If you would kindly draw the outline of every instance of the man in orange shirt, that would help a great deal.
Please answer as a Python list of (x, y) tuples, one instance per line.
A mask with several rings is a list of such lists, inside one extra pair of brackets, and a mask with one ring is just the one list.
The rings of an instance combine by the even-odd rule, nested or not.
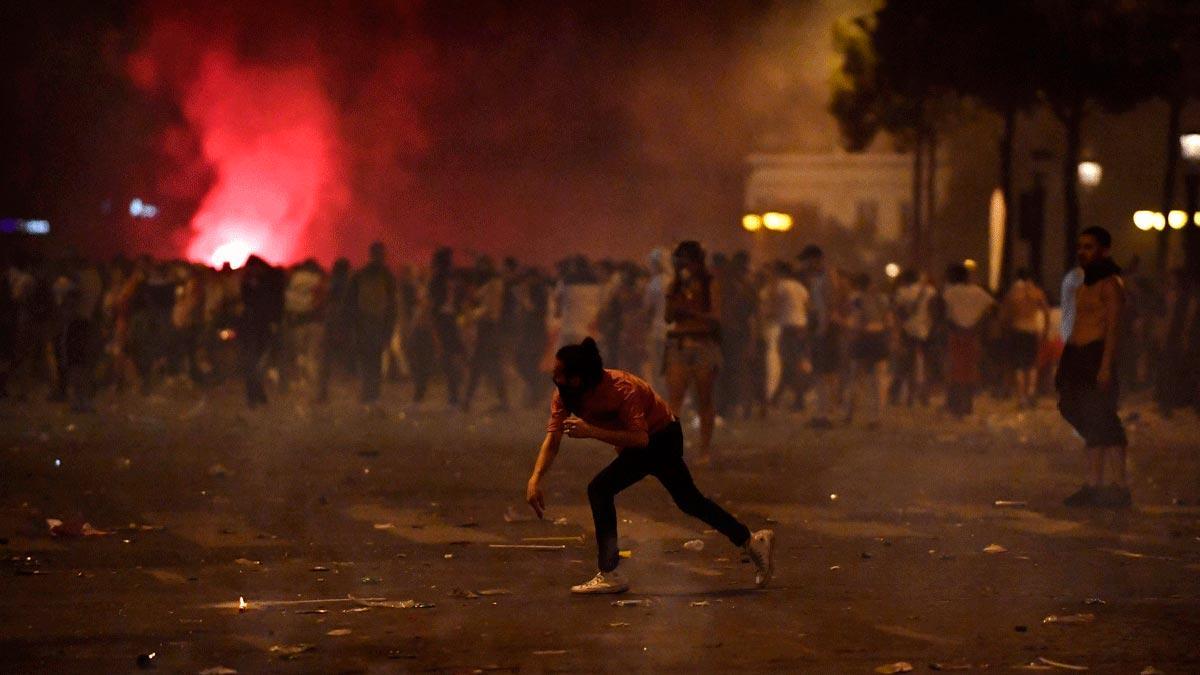
[(744, 548), (757, 567), (756, 583), (761, 587), (768, 582), (773, 570), (773, 531), (764, 529), (752, 534), (744, 524), (699, 492), (683, 459), (682, 427), (665, 403), (644, 380), (621, 370), (605, 370), (595, 341), (589, 337), (578, 344), (566, 345), (557, 351), (553, 379), (558, 390), (553, 396), (547, 432), (527, 486), (526, 499), (540, 518), (546, 508), (540, 482), (557, 455), (563, 434), (576, 438), (592, 438), (615, 447), (618, 456), (587, 485), (595, 525), (599, 571), (593, 579), (570, 589), (577, 594), (621, 593), (629, 589), (628, 581), (616, 571), (619, 560), (615, 495), (649, 475), (657, 477), (683, 512), (698, 518), (728, 538), (734, 545)]

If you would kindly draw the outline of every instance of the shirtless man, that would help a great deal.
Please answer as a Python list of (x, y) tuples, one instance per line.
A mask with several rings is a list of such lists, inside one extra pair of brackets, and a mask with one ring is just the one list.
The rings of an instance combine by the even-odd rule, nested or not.
[(1037, 359), (1039, 348), (1047, 333), (1049, 308), (1045, 293), (1032, 279), (1028, 269), (1024, 268), (1017, 271), (1017, 280), (1006, 295), (1000, 312), (1009, 338), (1009, 350), (1014, 368), (1018, 402), (1019, 407), (1036, 407), (1038, 378)]
[[(1072, 425), (1084, 440), (1090, 468), (1089, 481), (1063, 502), (1069, 506), (1107, 506), (1123, 508), (1132, 504), (1126, 480), (1126, 434), (1118, 415), (1117, 350), (1125, 293), (1119, 267), (1110, 258), (1111, 235), (1101, 227), (1091, 227), (1081, 232), (1077, 245), (1077, 258), (1084, 272), (1083, 285), (1076, 291), (1074, 324), (1060, 361), (1055, 383), (1060, 395), (1059, 409), (1065, 420)], [(1106, 464), (1111, 460), (1113, 472), (1111, 484), (1105, 484)]]
[(682, 427), (667, 405), (644, 380), (623, 371), (604, 368), (595, 340), (589, 337), (578, 344), (568, 344), (557, 351), (553, 377), (557, 392), (553, 395), (547, 431), (527, 486), (526, 499), (540, 518), (546, 508), (540, 482), (557, 456), (563, 434), (573, 438), (592, 438), (613, 447), (618, 456), (589, 483), (587, 490), (595, 525), (599, 572), (589, 581), (570, 588), (575, 594), (599, 594), (620, 593), (629, 589), (628, 581), (616, 570), (619, 560), (615, 495), (651, 474), (659, 480), (682, 511), (703, 521), (745, 551), (757, 567), (756, 583), (762, 588), (771, 578), (774, 534), (770, 529), (751, 533), (745, 525), (699, 492), (683, 459)]

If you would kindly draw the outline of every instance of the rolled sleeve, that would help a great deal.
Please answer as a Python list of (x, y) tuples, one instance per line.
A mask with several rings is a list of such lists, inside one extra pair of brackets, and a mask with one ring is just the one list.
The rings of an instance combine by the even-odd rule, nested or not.
[(562, 403), (559, 393), (555, 391), (552, 397), (550, 415), (546, 427), (547, 433), (562, 433), (564, 430), (564, 422), (568, 415), (566, 410)]

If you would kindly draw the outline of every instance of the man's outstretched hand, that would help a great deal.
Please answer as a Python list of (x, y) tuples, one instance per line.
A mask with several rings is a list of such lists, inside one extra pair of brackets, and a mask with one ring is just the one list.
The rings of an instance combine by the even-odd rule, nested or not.
[(528, 483), (527, 487), (526, 498), (527, 503), (532, 507), (539, 519), (543, 518), (545, 508), (544, 495), (536, 478), (531, 478)]

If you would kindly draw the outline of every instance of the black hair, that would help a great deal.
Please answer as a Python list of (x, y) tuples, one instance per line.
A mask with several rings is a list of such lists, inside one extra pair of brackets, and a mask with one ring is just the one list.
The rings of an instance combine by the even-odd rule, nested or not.
[(679, 243), (674, 250), (673, 257), (683, 257), (699, 263), (703, 265), (705, 261), (705, 252), (702, 246), (698, 241), (692, 240), (684, 240)]
[(1029, 268), (1025, 267), (1019, 267), (1016, 272), (1016, 277), (1018, 280), (1025, 281), (1029, 280), (1032, 276)]
[(823, 259), (824, 255), (823, 251), (819, 246), (810, 244), (802, 249), (798, 257), (802, 261)]
[(959, 263), (949, 265), (946, 272), (946, 281), (949, 283), (966, 283), (969, 279), (969, 272), (965, 265)]
[(1098, 226), (1092, 226), (1083, 230), (1079, 236), (1090, 236), (1094, 238), (1101, 247), (1106, 249), (1111, 247), (1112, 241), (1111, 234), (1105, 228)]
[(596, 342), (592, 337), (587, 337), (578, 344), (569, 344), (559, 348), (555, 355), (556, 359), (562, 363), (564, 368), (564, 375), (568, 377), (580, 377), (584, 388), (589, 389), (599, 383), (603, 376), (603, 362)]

